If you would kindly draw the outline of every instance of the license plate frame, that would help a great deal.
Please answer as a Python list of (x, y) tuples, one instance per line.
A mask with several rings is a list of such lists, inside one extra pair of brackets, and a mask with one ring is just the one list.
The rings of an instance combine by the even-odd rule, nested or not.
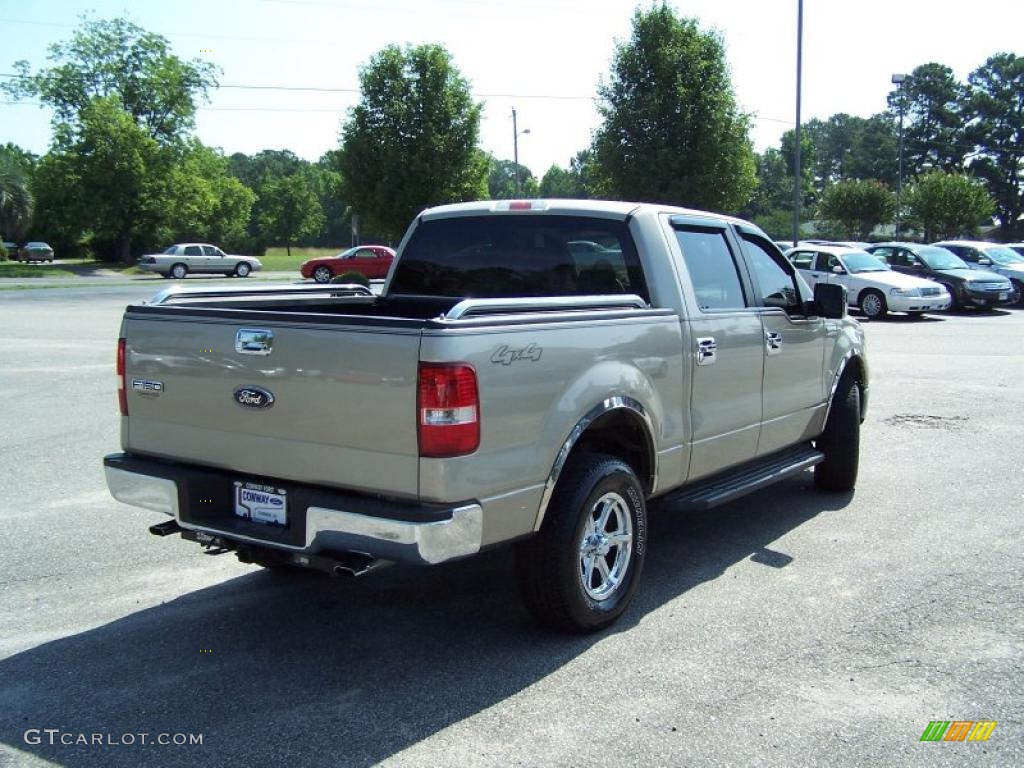
[(234, 481), (234, 516), (259, 524), (286, 527), (288, 520), (287, 490), (276, 486), (246, 481)]

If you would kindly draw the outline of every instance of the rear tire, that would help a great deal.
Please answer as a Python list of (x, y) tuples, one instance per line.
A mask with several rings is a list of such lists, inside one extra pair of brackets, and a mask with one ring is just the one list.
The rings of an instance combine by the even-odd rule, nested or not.
[(185, 264), (179, 263), (175, 263), (171, 268), (169, 273), (171, 278), (178, 279), (184, 279), (188, 273), (188, 268)]
[(647, 531), (646, 508), (643, 491), (632, 469), (620, 459), (602, 454), (584, 454), (571, 459), (556, 487), (539, 534), (516, 546), (516, 569), (522, 597), (529, 610), (541, 624), (558, 631), (581, 633), (597, 631), (615, 622), (627, 608), (639, 582), (645, 560)]
[(834, 395), (824, 431), (816, 442), (816, 448), (825, 454), (825, 459), (814, 468), (814, 481), (819, 490), (833, 492), (851, 491), (855, 486), (859, 465), (860, 399), (860, 388), (852, 376), (844, 374)]

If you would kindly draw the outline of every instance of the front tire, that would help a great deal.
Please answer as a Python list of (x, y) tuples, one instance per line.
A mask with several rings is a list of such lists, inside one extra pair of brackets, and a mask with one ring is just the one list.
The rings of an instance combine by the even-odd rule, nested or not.
[(960, 303), (956, 291), (953, 284), (941, 283), (946, 289), (950, 296), (951, 302), (948, 311), (954, 311), (960, 308)]
[(313, 273), (313, 277), (316, 283), (325, 284), (323, 283), (328, 283), (333, 279), (333, 274), (329, 267), (321, 266), (315, 269)]
[(881, 319), (887, 314), (887, 306), (885, 298), (881, 292), (873, 289), (869, 289), (862, 292), (859, 301), (859, 306), (863, 314), (870, 320)]
[(860, 399), (860, 388), (852, 376), (844, 375), (834, 395), (824, 431), (816, 442), (816, 448), (825, 454), (825, 459), (814, 468), (814, 481), (819, 490), (834, 492), (851, 491), (855, 486), (859, 465)]
[(646, 555), (647, 521), (643, 490), (632, 469), (618, 458), (601, 454), (583, 454), (570, 460), (552, 496), (542, 528), (536, 536), (516, 546), (516, 569), (522, 597), (529, 610), (541, 624), (560, 631), (580, 633), (597, 631), (615, 622), (626, 609), (638, 585)]
[(188, 268), (185, 264), (177, 263), (170, 268), (170, 276), (175, 279), (184, 279), (188, 273)]
[(1008, 304), (1013, 305), (1020, 306), (1024, 305), (1024, 283), (1016, 280), (1011, 280), (1011, 293)]
[(250, 265), (244, 262), (240, 262), (235, 266), (234, 274), (238, 277), (243, 278), (248, 277), (251, 271)]

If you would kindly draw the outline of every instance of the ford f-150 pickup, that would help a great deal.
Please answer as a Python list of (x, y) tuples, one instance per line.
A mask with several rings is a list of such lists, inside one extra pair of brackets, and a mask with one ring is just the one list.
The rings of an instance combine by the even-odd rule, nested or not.
[(847, 313), (843, 287), (820, 284), (813, 293), (766, 235), (749, 223), (720, 215), (653, 204), (540, 200), (466, 203), (423, 211), (406, 233), (380, 296), (356, 285), (173, 289), (125, 310), (117, 352), (122, 451), (104, 458), (107, 485), (115, 499), (170, 516), (149, 530), (158, 535), (179, 534), (214, 551), (234, 551), (245, 563), (359, 573), (385, 562), (440, 563), (513, 543), (523, 600), (542, 623), (566, 631), (591, 631), (611, 624), (626, 608), (641, 578), (648, 542), (647, 509), (651, 502), (673, 509), (709, 509), (813, 466), (815, 484), (827, 492), (853, 489), (869, 381), (862, 329)]

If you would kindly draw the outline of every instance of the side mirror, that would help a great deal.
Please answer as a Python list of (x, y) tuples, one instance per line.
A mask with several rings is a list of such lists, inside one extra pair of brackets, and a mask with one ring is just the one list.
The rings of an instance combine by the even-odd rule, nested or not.
[(991, 266), (992, 262), (989, 258), (982, 257), (977, 260), (978, 265), (983, 266)]
[(846, 273), (846, 270), (841, 266), (837, 265), (832, 268), (832, 273), (841, 275)]
[(814, 288), (814, 299), (813, 303), (819, 315), (828, 319), (843, 319), (847, 314), (847, 289), (842, 285), (831, 283), (817, 283)]

